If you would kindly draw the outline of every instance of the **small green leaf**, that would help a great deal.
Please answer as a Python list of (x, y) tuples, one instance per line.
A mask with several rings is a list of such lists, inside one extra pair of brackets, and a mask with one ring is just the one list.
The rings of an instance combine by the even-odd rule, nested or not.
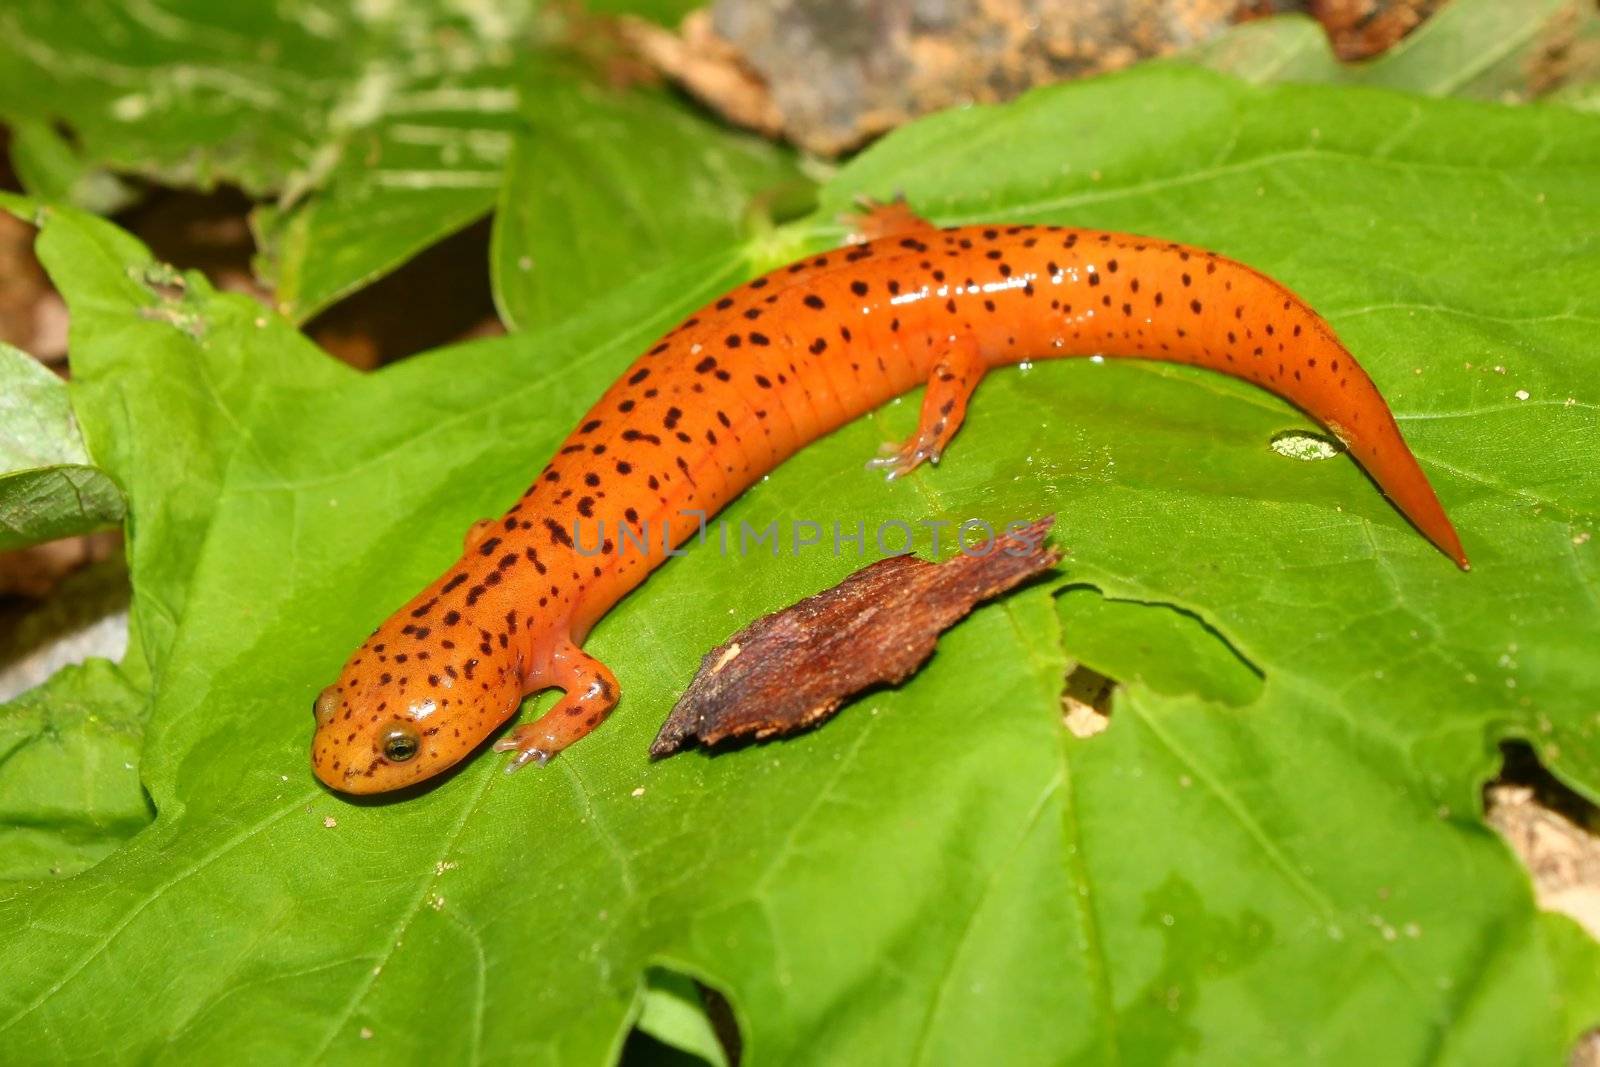
[(495, 220), (491, 266), (497, 304), (507, 325), (527, 329), (554, 322), (595, 297), (667, 262), (690, 259), (736, 244), (752, 219), (807, 195), (811, 182), (800, 174), (791, 152), (720, 128), (665, 93), (651, 90), (616, 91), (569, 77), (551, 78), (527, 94), (527, 131), (517, 136)]
[(116, 525), (123, 516), (123, 498), (115, 483), (91, 461), (69, 405), (66, 383), (25, 353), (0, 342), (0, 551)]
[(25, 190), (36, 200), (68, 204), (101, 214), (111, 214), (132, 204), (139, 194), (124, 181), (85, 160), (71, 144), (46, 122), (25, 118), (12, 123), (9, 149), (11, 162)]
[(636, 1027), (661, 1043), (678, 1050), (711, 1067), (726, 1067), (727, 1057), (705, 1012), (699, 992), (693, 980), (668, 969), (656, 967), (646, 973), (642, 1005)]

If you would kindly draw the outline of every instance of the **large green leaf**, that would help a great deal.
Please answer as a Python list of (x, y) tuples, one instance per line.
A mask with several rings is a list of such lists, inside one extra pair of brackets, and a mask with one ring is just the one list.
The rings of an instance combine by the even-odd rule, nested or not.
[(0, 551), (114, 525), (123, 515), (123, 500), (115, 484), (90, 460), (68, 403), (66, 384), (25, 353), (0, 342)]
[(552, 76), (525, 94), (527, 128), (517, 136), (495, 218), (491, 271), (500, 315), (509, 326), (527, 328), (556, 322), (587, 301), (672, 260), (694, 258), (737, 243), (740, 232), (809, 192), (811, 184), (798, 170), (791, 154), (754, 138), (738, 136), (712, 124), (666, 93), (642, 89), (623, 94), (567, 76)]
[[(553, 328), (425, 356), (363, 378), (333, 364), (282, 323), (191, 278), (176, 309), (148, 288), (145, 252), (106, 224), (65, 211), (47, 218), (39, 249), (76, 316), (74, 401), (94, 454), (130, 491), (135, 616), (154, 699), (141, 773), (157, 819), (128, 844), (76, 878), (0, 890), (0, 1038), (37, 1058), (333, 1060), (604, 1059), (640, 1011), (652, 967), (695, 976), (729, 994), (752, 1062), (1370, 1061), (1557, 1062), (1576, 1031), (1600, 1015), (1600, 952), (1569, 923), (1537, 912), (1523, 870), (1479, 816), (1499, 737), (1525, 735), (1569, 784), (1600, 798), (1597, 519), (1600, 505), (1594, 330), (1600, 319), (1600, 119), (1557, 109), (1514, 110), (1339, 88), (1254, 89), (1195, 70), (1149, 69), (920, 122), (869, 151), (827, 187), (815, 225), (633, 279)], [(993, 375), (942, 466), (886, 486), (859, 463), (914, 422), (914, 403), (891, 405), (800, 454), (729, 509), (734, 522), (1058, 517), (1064, 581), (1104, 593), (1103, 607), (1036, 585), (970, 616), (917, 677), (791, 742), (648, 763), (647, 742), (705, 649), (748, 620), (835, 581), (861, 562), (846, 555), (724, 557), (706, 545), (665, 567), (596, 628), (588, 647), (615, 667), (626, 693), (616, 717), (546, 769), (507, 778), (487, 755), (417, 796), (355, 804), (317, 788), (306, 769), (310, 698), (381, 615), (454, 556), (467, 522), (508, 505), (588, 403), (656, 333), (782, 248), (825, 243), (852, 195), (899, 189), (944, 222), (995, 217), (1118, 227), (1209, 245), (1281, 277), (1329, 316), (1384, 390), (1462, 532), (1476, 569), (1464, 576), (1420, 538), (1345, 458), (1301, 463), (1269, 445), (1304, 419), (1269, 396), (1202, 372), (1144, 364), (1061, 362)], [(1069, 657), (1129, 673), (1104, 734), (1077, 740), (1060, 728), (1058, 694)], [(1140, 647), (1185, 649), (1206, 667), (1162, 672), (1137, 657)], [(1098, 616), (1131, 642), (1111, 649), (1074, 634)]]

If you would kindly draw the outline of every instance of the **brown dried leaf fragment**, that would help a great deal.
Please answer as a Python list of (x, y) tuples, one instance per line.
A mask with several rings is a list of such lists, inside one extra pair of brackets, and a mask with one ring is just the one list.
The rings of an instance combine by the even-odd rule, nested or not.
[(1055, 517), (1049, 515), (998, 539), (984, 555), (958, 555), (940, 564), (909, 556), (890, 557), (866, 566), (835, 586), (752, 623), (704, 656), (698, 673), (665, 722), (649, 751), (654, 759), (670, 755), (692, 740), (708, 746), (733, 737), (767, 738), (797, 732), (830, 717), (847, 698), (875, 684), (899, 684), (920, 668), (933, 653), (939, 634), (968, 614), (973, 607), (1056, 565), (1061, 551), (1044, 543)]

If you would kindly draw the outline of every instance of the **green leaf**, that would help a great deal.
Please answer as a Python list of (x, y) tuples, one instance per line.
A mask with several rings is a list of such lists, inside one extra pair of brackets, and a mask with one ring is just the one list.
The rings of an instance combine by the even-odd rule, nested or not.
[(692, 979), (663, 968), (652, 968), (646, 976), (642, 1007), (636, 1027), (662, 1044), (686, 1054), (695, 1061), (715, 1067), (727, 1067), (727, 1058), (707, 1017), (697, 988)]
[(64, 669), (44, 685), (0, 707), (0, 879), (63, 877), (78, 873), (112, 852), (154, 817), (139, 783), (138, 764), (146, 698), (115, 666), (101, 659)]
[(35, 199), (68, 204), (101, 214), (111, 214), (134, 203), (138, 195), (129, 185), (110, 173), (89, 163), (60, 133), (45, 122), (24, 118), (11, 124), (9, 148), (10, 161), (24, 189)]
[(115, 525), (123, 516), (123, 499), (115, 484), (91, 462), (71, 411), (66, 383), (25, 353), (0, 342), (0, 551)]
[(510, 327), (531, 328), (557, 321), (596, 296), (668, 262), (693, 258), (735, 245), (750, 219), (807, 196), (811, 183), (799, 173), (791, 153), (750, 137), (733, 134), (690, 112), (667, 93), (638, 89), (624, 94), (569, 77), (552, 77), (528, 94), (527, 131), (517, 136), (495, 218), (491, 271), (500, 316)]
[[(551, 328), (421, 356), (364, 378), (335, 365), (286, 325), (192, 278), (175, 298), (138, 245), (105, 223), (64, 211), (47, 217), (39, 250), (75, 315), (75, 400), (93, 454), (130, 492), (135, 618), (154, 696), (141, 772), (158, 817), (124, 847), (73, 879), (10, 885), (0, 896), (0, 1036), (43, 1057), (304, 1060), (606, 1060), (637, 1014), (642, 975), (663, 964), (727, 992), (751, 1062), (1554, 1061), (1600, 1012), (1594, 945), (1536, 909), (1525, 872), (1481, 819), (1479, 792), (1505, 735), (1526, 736), (1564, 781), (1600, 798), (1599, 641), (1600, 447), (1592, 340), (1600, 314), (1600, 120), (1562, 108), (1509, 109), (1340, 88), (1253, 88), (1197, 70), (1165, 67), (1038, 92), (1010, 106), (944, 114), (887, 138), (828, 183), (816, 221), (626, 281)], [(914, 424), (915, 402), (892, 404), (806, 449), (728, 509), (730, 522), (1057, 518), (1064, 582), (1151, 607), (1106, 624), (1155, 648), (1228, 646), (1261, 673), (1248, 691), (1156, 671), (1113, 648), (1129, 675), (1104, 733), (1080, 741), (1060, 728), (1059, 690), (1074, 638), (1051, 587), (1037, 584), (978, 611), (947, 634), (926, 670), (794, 741), (649, 763), (645, 747), (705, 650), (754, 616), (829, 585), (862, 564), (852, 555), (721, 556), (712, 542), (667, 565), (598, 625), (585, 647), (615, 668), (625, 692), (618, 714), (547, 768), (507, 778), (487, 752), (430, 789), (385, 803), (350, 803), (315, 786), (306, 762), (312, 697), (376, 621), (455, 557), (468, 522), (508, 506), (587, 406), (655, 335), (784, 248), (823, 246), (853, 195), (902, 189), (938, 220), (1042, 221), (1122, 228), (1215, 247), (1284, 280), (1329, 317), (1388, 397), (1474, 556), (1464, 576), (1419, 537), (1345, 457), (1302, 463), (1270, 447), (1305, 419), (1262, 392), (1198, 371), (1142, 363), (1054, 361), (990, 376), (942, 465), (885, 486), (860, 461)]]

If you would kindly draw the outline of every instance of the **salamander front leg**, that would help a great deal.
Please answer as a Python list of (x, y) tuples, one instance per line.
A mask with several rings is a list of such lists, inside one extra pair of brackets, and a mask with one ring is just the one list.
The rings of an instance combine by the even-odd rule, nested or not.
[(948, 353), (934, 364), (921, 407), (917, 431), (900, 446), (886, 446), (890, 453), (867, 462), (868, 469), (886, 469), (889, 480), (911, 472), (925, 460), (937, 464), (943, 452), (961, 425), (971, 395), (987, 368), (974, 339), (958, 339)]
[(594, 729), (615, 706), (620, 691), (614, 676), (602, 663), (586, 654), (574, 644), (566, 642), (552, 654), (549, 669), (550, 684), (564, 690), (564, 695), (550, 710), (531, 723), (521, 725), (493, 745), (493, 750), (516, 752), (506, 767), (507, 774), (531, 762), (542, 765), (559, 752)]

